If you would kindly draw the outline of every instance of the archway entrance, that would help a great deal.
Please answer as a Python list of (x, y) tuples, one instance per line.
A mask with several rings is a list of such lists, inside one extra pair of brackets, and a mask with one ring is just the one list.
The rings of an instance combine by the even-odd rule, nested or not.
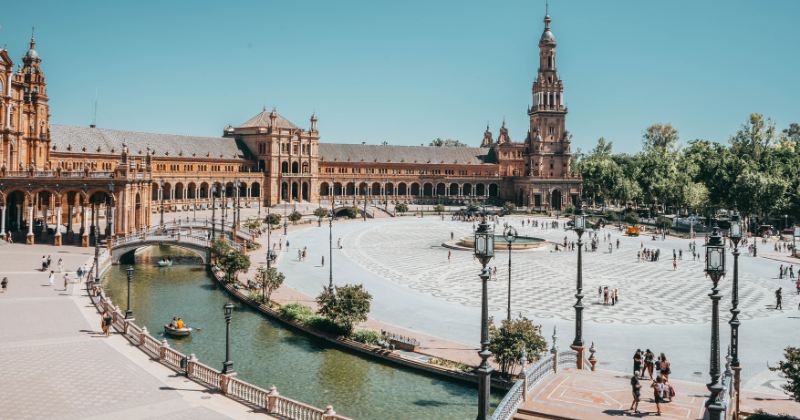
[(561, 210), (562, 204), (562, 195), (559, 189), (552, 192), (552, 199), (551, 201), (553, 209), (557, 210)]

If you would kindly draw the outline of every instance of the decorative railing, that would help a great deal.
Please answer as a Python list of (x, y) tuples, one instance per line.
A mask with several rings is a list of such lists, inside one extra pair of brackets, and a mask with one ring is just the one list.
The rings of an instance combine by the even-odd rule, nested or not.
[(40, 178), (41, 177), (55, 177), (56, 175), (56, 171), (34, 171), (34, 177)]
[(84, 171), (62, 171), (61, 173), (61, 177), (64, 178), (84, 178)]
[(106, 311), (112, 314), (114, 327), (145, 351), (167, 366), (177, 371), (186, 373), (187, 377), (212, 388), (221, 390), (222, 393), (272, 414), (291, 420), (352, 420), (335, 413), (329, 404), (324, 410), (281, 396), (274, 386), (268, 391), (225, 374), (199, 362), (194, 355), (186, 356), (170, 347), (166, 339), (160, 342), (149, 334), (146, 327), (140, 328), (134, 324), (133, 320), (125, 320), (121, 311), (112, 304), (111, 300), (105, 297), (100, 287), (94, 286), (93, 263), (87, 278), (87, 291), (90, 296), (100, 295), (98, 299), (94, 300), (97, 309), (102, 313)]
[(28, 177), (29, 173), (28, 171), (6, 171), (6, 177), (13, 178), (24, 178)]
[(114, 172), (112, 171), (94, 171), (89, 173), (89, 178), (113, 178)]
[(492, 420), (503, 419), (512, 419), (520, 405), (521, 405), (524, 399), (524, 380), (520, 378), (508, 392), (493, 413)]
[(575, 351), (565, 351), (563, 352), (559, 352), (557, 357), (558, 369), (573, 368), (578, 368), (578, 353)]
[(536, 362), (536, 363), (523, 373), (523, 377), (517, 381), (498, 406), (492, 416), (492, 420), (511, 420), (519, 407), (525, 399), (536, 387), (543, 380), (556, 372), (556, 361), (558, 356), (551, 354)]

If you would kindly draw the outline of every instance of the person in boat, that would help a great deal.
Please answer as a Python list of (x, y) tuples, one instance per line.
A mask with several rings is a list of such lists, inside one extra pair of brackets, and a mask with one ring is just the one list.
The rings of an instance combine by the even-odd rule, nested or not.
[(181, 318), (178, 318), (177, 323), (177, 329), (182, 329), (184, 328), (184, 324)]
[(168, 326), (173, 329), (177, 328), (177, 319), (175, 316), (172, 321)]

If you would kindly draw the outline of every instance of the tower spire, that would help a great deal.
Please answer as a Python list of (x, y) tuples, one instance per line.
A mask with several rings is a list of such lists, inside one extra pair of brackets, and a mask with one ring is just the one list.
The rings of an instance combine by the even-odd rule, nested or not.
[(32, 32), (30, 44), (30, 49), (33, 49), (35, 45), (34, 35), (34, 31), (35, 29), (36, 28), (32, 27)]

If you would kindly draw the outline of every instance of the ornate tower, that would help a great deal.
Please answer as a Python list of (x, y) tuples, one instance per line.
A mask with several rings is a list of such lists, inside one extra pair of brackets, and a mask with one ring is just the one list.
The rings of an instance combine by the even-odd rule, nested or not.
[(35, 41), (32, 33), (29, 49), (22, 59), (23, 67), (17, 79), (22, 86), (22, 123), (18, 128), (24, 140), (24, 146), (19, 149), (24, 150), (27, 158), (24, 164), (30, 164), (37, 169), (49, 169), (53, 170), (56, 168), (46, 168), (49, 162), (50, 149), (49, 122), (48, 117), (49, 113), (48, 100), (46, 93), (45, 75), (40, 68), (41, 59), (35, 49)]
[(563, 85), (556, 68), (556, 42), (550, 27), (551, 20), (548, 13), (544, 19), (545, 26), (539, 42), (539, 65), (536, 79), (532, 86), (533, 106), (528, 112), (530, 119), (530, 126), (529, 149), (530, 157), (529, 168), (533, 176), (550, 177), (561, 177), (568, 176), (571, 153), (569, 135), (565, 128), (565, 118), (568, 111), (564, 102)]

